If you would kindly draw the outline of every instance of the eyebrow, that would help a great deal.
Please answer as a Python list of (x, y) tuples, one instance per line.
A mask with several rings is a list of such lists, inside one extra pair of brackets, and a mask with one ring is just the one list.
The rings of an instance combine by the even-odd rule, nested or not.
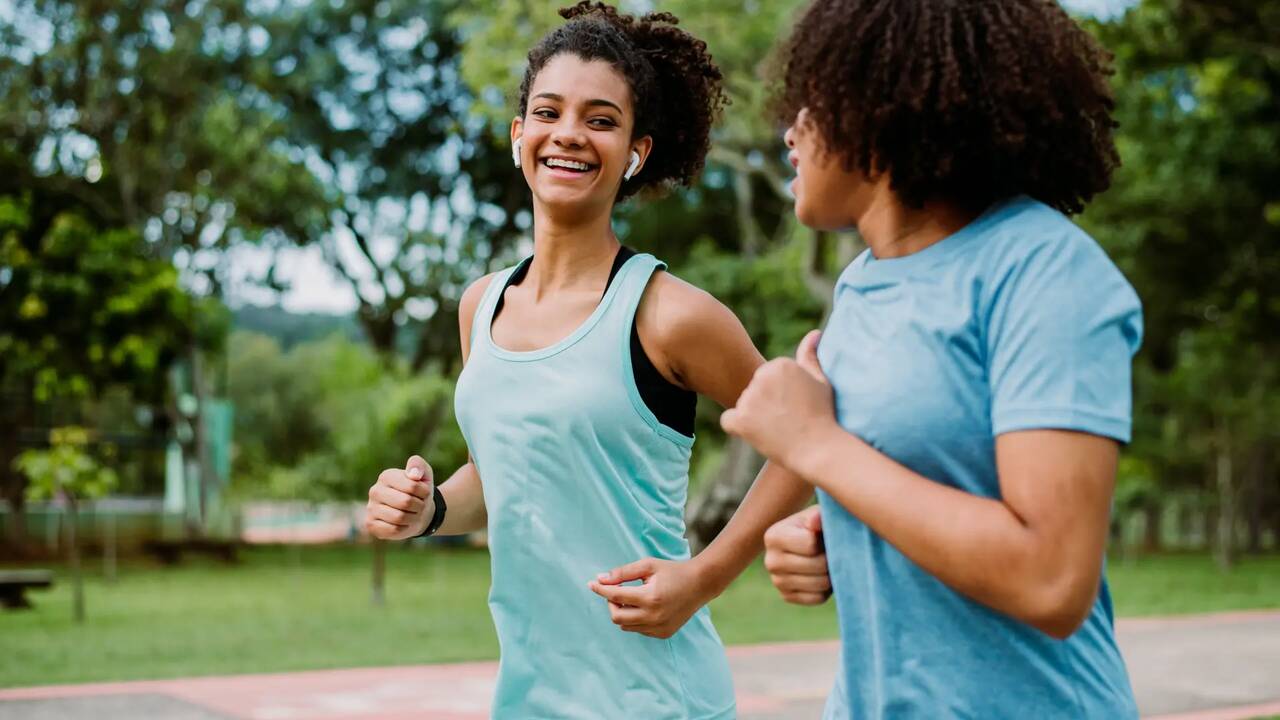
[[(608, 100), (599, 98), (586, 101), (586, 105), (590, 107), (598, 107), (600, 106), (612, 108), (621, 114), (624, 111), (618, 105)], [(564, 97), (558, 94), (546, 92), (535, 95), (535, 99), (540, 98), (544, 98), (558, 102), (565, 102)]]

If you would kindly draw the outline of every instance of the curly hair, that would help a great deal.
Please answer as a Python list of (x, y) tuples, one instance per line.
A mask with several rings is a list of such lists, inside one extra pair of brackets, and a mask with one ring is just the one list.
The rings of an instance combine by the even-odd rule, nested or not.
[(778, 120), (788, 124), (806, 107), (823, 149), (839, 159), (845, 171), (888, 172), (894, 192), (908, 204), (917, 207), (929, 200), (948, 200), (978, 211), (1011, 195), (1026, 194), (1069, 214), (1081, 211), (1090, 198), (1106, 189), (1119, 160), (1113, 140), (1113, 97), (1108, 83), (1113, 58), (1053, 0), (815, 0), (780, 49), (773, 71), (782, 75), (773, 101)]
[(643, 189), (664, 189), (676, 184), (689, 185), (701, 172), (710, 144), (710, 129), (727, 101), (722, 89), (722, 75), (707, 49), (706, 43), (677, 28), (678, 19), (668, 12), (650, 13), (636, 18), (603, 3), (585, 0), (558, 12), (569, 22), (546, 35), (528, 54), (528, 62), (519, 92), (519, 112), (522, 117), (527, 113), (528, 94), (536, 76), (551, 59), (562, 54), (572, 54), (585, 61), (602, 60), (616, 68), (629, 82), (636, 118), (632, 137), (652, 136), (653, 148), (642, 170), (619, 189), (619, 200)]

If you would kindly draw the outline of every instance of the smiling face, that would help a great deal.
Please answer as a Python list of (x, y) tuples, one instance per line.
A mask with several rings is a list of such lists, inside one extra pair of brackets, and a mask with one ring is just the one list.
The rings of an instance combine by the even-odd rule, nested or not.
[(634, 149), (639, 153), (642, 165), (651, 147), (651, 138), (632, 139), (635, 120), (630, 88), (624, 76), (605, 61), (585, 61), (572, 54), (561, 54), (554, 57), (539, 71), (530, 88), (525, 117), (512, 120), (511, 141), (521, 140), (520, 156), (522, 170), (537, 202), (549, 207), (578, 210), (612, 206)]

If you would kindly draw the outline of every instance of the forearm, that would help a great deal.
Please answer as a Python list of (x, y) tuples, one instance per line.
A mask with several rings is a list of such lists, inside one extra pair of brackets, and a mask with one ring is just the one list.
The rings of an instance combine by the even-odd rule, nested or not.
[(711, 598), (718, 596), (733, 580), (737, 578), (763, 549), (763, 535), (770, 526), (802, 508), (813, 496), (813, 488), (801, 478), (778, 463), (768, 462), (762, 469), (747, 494), (729, 522), (712, 543), (695, 558)]
[(790, 465), (915, 563), (953, 589), (981, 603), (1053, 634), (1062, 621), (1057, 615), (1065, 581), (1062, 559), (1052, 539), (1041, 537), (1000, 500), (976, 496), (923, 477), (881, 453), (857, 437), (834, 425), (831, 431), (815, 438), (796, 454)]
[(449, 478), (438, 486), (445, 499), (446, 511), (443, 523), (436, 533), (438, 535), (459, 535), (485, 529), (487, 525), (487, 513), (484, 502), (480, 477), (473, 462), (468, 462), (462, 466)]

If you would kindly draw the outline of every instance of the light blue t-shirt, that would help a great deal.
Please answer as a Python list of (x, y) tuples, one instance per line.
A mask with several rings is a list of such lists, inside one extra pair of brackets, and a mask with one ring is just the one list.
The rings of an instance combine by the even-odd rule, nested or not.
[[(820, 363), (834, 386), (838, 421), (844, 428), (903, 465), (930, 479), (985, 498), (1000, 498), (994, 440), (1000, 433), (1035, 428), (1069, 429), (1129, 441), (1131, 417), (1131, 361), (1142, 336), (1141, 306), (1133, 289), (1096, 242), (1056, 210), (1026, 197), (1000, 203), (958, 232), (915, 254), (879, 261), (866, 251), (843, 272), (836, 287), (833, 311), (819, 346)], [(823, 492), (819, 493), (827, 553), (841, 630), (843, 666), (827, 706), (826, 718), (869, 720), (905, 718), (1137, 718), (1137, 713), (1125, 667), (1114, 638), (1112, 606), (1105, 579), (1086, 623), (1063, 642), (968, 599), (916, 565)]]

